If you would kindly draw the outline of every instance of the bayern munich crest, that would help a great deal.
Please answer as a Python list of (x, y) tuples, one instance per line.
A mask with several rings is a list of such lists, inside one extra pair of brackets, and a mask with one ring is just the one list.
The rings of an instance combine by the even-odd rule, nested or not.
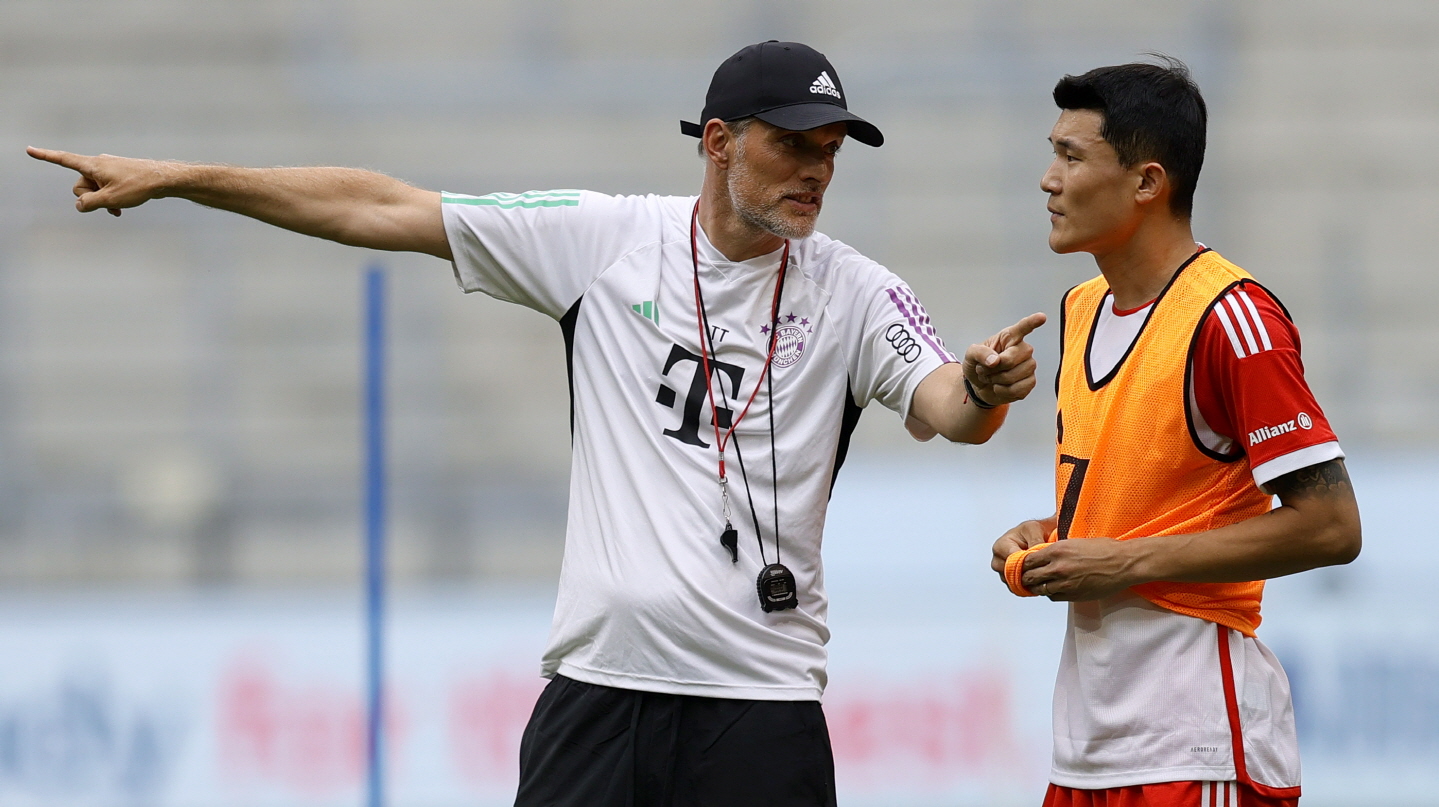
[[(789, 367), (798, 362), (802, 357), (813, 329), (809, 318), (801, 318), (792, 313), (779, 317), (780, 324), (776, 327), (773, 363), (775, 367)], [(769, 335), (769, 326), (765, 325), (760, 328), (762, 334)]]

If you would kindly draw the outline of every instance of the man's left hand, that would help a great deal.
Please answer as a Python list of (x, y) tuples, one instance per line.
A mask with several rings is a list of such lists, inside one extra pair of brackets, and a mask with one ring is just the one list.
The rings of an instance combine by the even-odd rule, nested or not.
[(983, 343), (971, 345), (965, 353), (962, 365), (965, 376), (983, 403), (996, 406), (1022, 400), (1034, 388), (1036, 365), (1033, 356), (1033, 349), (1024, 338), (1047, 321), (1044, 313), (1035, 313), (1002, 330)]
[(1117, 593), (1144, 580), (1135, 573), (1136, 558), (1124, 542), (1108, 538), (1087, 538), (1059, 541), (1025, 558), (1025, 570), (1020, 581), (1029, 591), (1045, 596), (1054, 601), (1079, 601), (1100, 599)]

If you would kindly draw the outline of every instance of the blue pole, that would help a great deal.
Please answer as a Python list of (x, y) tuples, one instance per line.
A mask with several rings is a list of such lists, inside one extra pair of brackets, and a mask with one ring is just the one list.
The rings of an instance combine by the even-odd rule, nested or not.
[(366, 751), (367, 757), (367, 807), (382, 807), (384, 801), (383, 618), (384, 610), (386, 498), (384, 381), (385, 377), (385, 276), (382, 267), (372, 266), (365, 276), (365, 346), (364, 411), (365, 483), (366, 605), (367, 641), (366, 651), (367, 695)]

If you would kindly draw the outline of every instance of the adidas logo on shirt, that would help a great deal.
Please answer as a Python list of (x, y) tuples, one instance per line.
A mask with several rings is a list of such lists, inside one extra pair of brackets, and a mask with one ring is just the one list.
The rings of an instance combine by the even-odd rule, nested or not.
[(631, 305), (632, 310), (639, 314), (643, 317), (652, 321), (655, 325), (659, 325), (659, 312), (657, 304), (653, 301), (645, 301), (641, 303)]
[(834, 81), (828, 76), (827, 71), (823, 71), (810, 87), (810, 92), (816, 94), (827, 94), (842, 100), (842, 97)]

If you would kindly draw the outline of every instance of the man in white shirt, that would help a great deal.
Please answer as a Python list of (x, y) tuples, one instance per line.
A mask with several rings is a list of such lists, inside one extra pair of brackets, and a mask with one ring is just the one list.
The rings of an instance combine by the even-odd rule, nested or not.
[(862, 407), (874, 399), (900, 414), (914, 436), (980, 443), (1000, 428), (1007, 406), (1033, 389), (1035, 365), (1025, 336), (1045, 320), (1037, 313), (968, 350), (962, 362), (948, 352), (912, 291), (888, 270), (813, 230), (845, 136), (878, 147), (879, 129), (850, 112), (837, 73), (823, 55), (799, 43), (768, 42), (742, 49), (717, 69), (699, 125), (682, 123), (682, 132), (699, 137), (706, 168), (700, 197), (614, 197), (577, 189), (473, 196), (427, 192), (379, 174), (340, 168), (251, 169), (81, 156), (32, 148), (32, 156), (80, 171), (77, 209), (119, 211), (158, 197), (179, 196), (307, 234), (361, 247), (423, 252), (451, 261), (461, 287), (539, 310), (560, 322), (566, 343), (572, 400), (573, 462), (566, 546), (552, 633), (541, 671), (552, 680), (536, 707), (521, 747), (520, 805), (834, 805), (833, 761), (819, 699), (825, 684), (826, 602), (819, 552), (827, 499)]

